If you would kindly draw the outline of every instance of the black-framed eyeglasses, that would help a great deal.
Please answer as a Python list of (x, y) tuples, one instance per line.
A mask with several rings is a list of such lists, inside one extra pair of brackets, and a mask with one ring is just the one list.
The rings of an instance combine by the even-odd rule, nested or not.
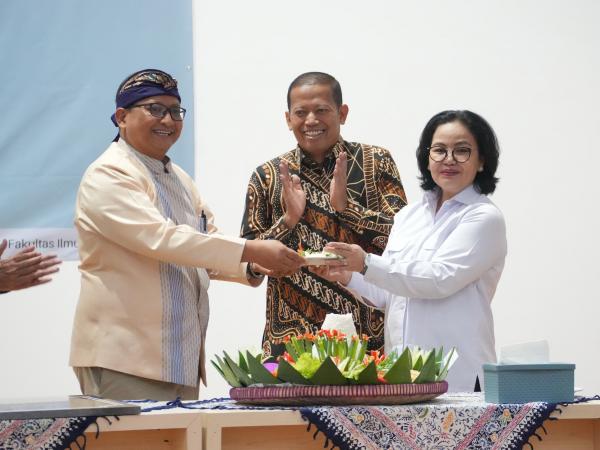
[(436, 145), (429, 148), (429, 158), (435, 162), (441, 162), (445, 160), (450, 154), (452, 157), (457, 163), (464, 163), (468, 161), (471, 155), (472, 149), (469, 147), (455, 147), (454, 149), (450, 150), (445, 147)]
[(185, 117), (186, 109), (179, 106), (168, 107), (160, 103), (148, 103), (144, 104), (133, 105), (128, 108), (144, 107), (153, 116), (161, 119), (165, 117), (168, 111), (173, 121), (183, 121), (184, 117)]

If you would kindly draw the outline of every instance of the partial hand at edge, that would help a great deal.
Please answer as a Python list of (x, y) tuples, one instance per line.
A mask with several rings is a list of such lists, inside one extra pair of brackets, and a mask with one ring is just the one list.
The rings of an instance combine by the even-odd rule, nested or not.
[[(51, 275), (59, 271), (58, 266), (62, 262), (54, 255), (41, 255), (32, 245), (20, 251), (9, 258), (0, 260), (0, 291), (10, 291), (24, 289), (46, 283), (51, 281)], [(4, 239), (0, 245), (0, 257), (7, 247), (7, 243)]]

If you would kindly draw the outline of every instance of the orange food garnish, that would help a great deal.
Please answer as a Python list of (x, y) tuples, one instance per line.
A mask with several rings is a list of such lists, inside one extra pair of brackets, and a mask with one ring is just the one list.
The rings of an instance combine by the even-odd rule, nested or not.
[(284, 352), (283, 354), (278, 357), (281, 358), (285, 360), (290, 363), (294, 363), (295, 361), (292, 357), (288, 352)]

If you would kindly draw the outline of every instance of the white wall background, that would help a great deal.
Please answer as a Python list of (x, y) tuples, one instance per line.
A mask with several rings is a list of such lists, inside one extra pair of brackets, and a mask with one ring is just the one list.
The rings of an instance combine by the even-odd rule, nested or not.
[[(600, 87), (600, 3), (594, 1), (472, 0), (413, 2), (388, 0), (375, 2), (306, 0), (301, 3), (272, 1), (250, 2), (199, 2), (194, 3), (197, 182), (213, 208), (222, 232), (238, 234), (246, 187), (251, 171), (262, 162), (295, 146), (284, 120), (285, 96), (289, 82), (302, 71), (319, 70), (333, 74), (341, 83), (350, 114), (342, 133), (346, 139), (378, 144), (390, 149), (400, 170), (410, 202), (420, 197), (414, 153), (422, 127), (433, 114), (448, 108), (468, 108), (485, 116), (496, 130), (501, 144), (500, 184), (493, 199), (505, 214), (508, 226), (509, 252), (505, 271), (494, 301), (497, 345), (547, 338), (550, 343), (552, 360), (576, 362), (576, 384), (589, 393), (600, 393), (600, 363), (598, 359), (600, 302), (595, 283), (600, 277), (598, 261), (600, 220), (595, 203), (600, 194), (596, 175), (600, 167)], [(0, 397), (7, 397), (77, 393), (77, 384), (67, 364), (71, 323), (80, 283), (75, 263), (66, 263), (52, 284), (0, 297)], [(264, 290), (217, 282), (211, 286), (211, 317), (208, 340), (209, 355), (228, 349), (260, 344), (265, 310)], [(201, 392), (203, 398), (228, 395), (226, 386), (213, 371), (209, 372), (209, 387)]]

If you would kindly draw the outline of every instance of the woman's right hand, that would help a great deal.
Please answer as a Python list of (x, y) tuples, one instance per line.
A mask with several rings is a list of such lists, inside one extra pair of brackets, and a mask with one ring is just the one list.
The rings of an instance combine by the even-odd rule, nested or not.
[(325, 265), (323, 266), (309, 266), (309, 270), (314, 273), (323, 278), (331, 282), (337, 282), (345, 286), (349, 283), (353, 272), (346, 270), (346, 266)]
[(330, 242), (325, 245), (323, 250), (329, 252), (342, 256), (345, 263), (345, 270), (357, 272), (361, 272), (364, 267), (367, 254), (358, 244), (349, 244), (341, 242)]

